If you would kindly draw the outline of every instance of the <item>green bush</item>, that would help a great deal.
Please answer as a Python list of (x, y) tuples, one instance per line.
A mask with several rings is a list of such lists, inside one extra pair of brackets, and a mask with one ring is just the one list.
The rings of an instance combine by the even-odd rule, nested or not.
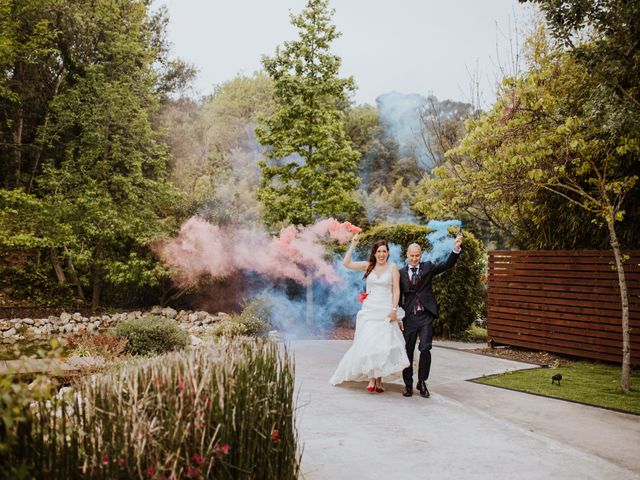
[(267, 334), (270, 328), (271, 306), (268, 299), (264, 297), (257, 297), (244, 304), (242, 312), (227, 319), (222, 320), (218, 322), (212, 327), (211, 332), (215, 337), (222, 336), (231, 337), (243, 335), (259, 337)]
[(4, 434), (20, 440), (6, 445), (1, 457), (7, 465), (21, 466), (24, 478), (70, 479), (195, 478), (222, 479), (297, 479), (300, 458), (297, 449), (293, 400), (294, 388), (293, 366), (289, 354), (274, 343), (245, 338), (211, 344), (204, 348), (178, 352), (132, 362), (112, 371), (86, 378), (65, 395), (50, 401), (38, 400), (33, 408), (24, 410), (24, 421), (6, 426)]
[(211, 335), (215, 337), (220, 337), (222, 336), (230, 338), (238, 336), (244, 336), (248, 335), (248, 327), (238, 320), (239, 316), (234, 316), (215, 323), (210, 330)]
[(177, 322), (173, 320), (160, 317), (149, 316), (139, 319), (127, 320), (120, 323), (115, 327), (114, 334), (118, 337), (126, 339), (125, 352), (134, 355), (142, 355), (163, 353), (181, 348), (186, 347), (188, 342), (188, 333), (180, 329)]
[[(461, 336), (472, 323), (486, 314), (486, 290), (482, 277), (486, 269), (486, 254), (482, 242), (469, 231), (465, 229), (462, 255), (454, 268), (436, 277), (433, 283), (433, 288), (439, 307), (439, 317), (434, 323), (434, 335), (447, 338)], [(426, 237), (430, 231), (427, 227), (411, 224), (400, 224), (391, 226), (380, 225), (362, 234), (358, 247), (358, 251), (367, 256), (375, 240), (384, 239), (391, 243), (400, 245), (402, 249), (402, 261), (406, 261), (406, 249), (410, 243), (419, 243), (423, 249), (428, 251), (431, 247)], [(454, 237), (458, 228), (450, 228), (450, 235)]]

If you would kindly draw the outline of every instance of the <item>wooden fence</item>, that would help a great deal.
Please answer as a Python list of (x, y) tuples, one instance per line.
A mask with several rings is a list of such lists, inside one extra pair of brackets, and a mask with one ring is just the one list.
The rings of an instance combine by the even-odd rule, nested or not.
[[(489, 255), (488, 286), (488, 336), (497, 344), (511, 345), (587, 358), (618, 362), (622, 361), (621, 304), (617, 273), (614, 269), (614, 254), (609, 251), (491, 251)], [(632, 364), (640, 364), (640, 251), (625, 252), (630, 258), (624, 263), (629, 298)]]

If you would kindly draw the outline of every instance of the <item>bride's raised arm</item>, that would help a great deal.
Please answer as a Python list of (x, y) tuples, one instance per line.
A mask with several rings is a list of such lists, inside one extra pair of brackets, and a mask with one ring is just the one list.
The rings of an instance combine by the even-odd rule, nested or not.
[(343, 260), (343, 264), (345, 267), (353, 270), (366, 271), (369, 264), (369, 261), (357, 261), (355, 262), (351, 260), (353, 251), (358, 242), (359, 238), (359, 233), (354, 235), (351, 241), (351, 245), (347, 251)]

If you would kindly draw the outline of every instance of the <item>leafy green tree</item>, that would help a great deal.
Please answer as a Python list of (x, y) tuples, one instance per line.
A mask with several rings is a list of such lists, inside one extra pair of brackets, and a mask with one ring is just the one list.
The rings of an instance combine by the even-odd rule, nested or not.
[[(79, 300), (89, 299), (93, 308), (99, 307), (103, 292), (157, 284), (163, 274), (147, 246), (156, 236), (175, 228), (179, 196), (166, 179), (167, 152), (151, 121), (171, 82), (162, 75), (182, 76), (176, 64), (168, 65), (164, 27), (166, 23), (163, 10), (151, 14), (147, 3), (130, 0), (116, 2), (101, 0), (89, 4), (65, 1), (37, 2), (22, 0), (2, 3), (0, 8), (10, 16), (1, 24), (8, 29), (0, 34), (0, 45), (8, 54), (1, 72), (0, 119), (0, 171), (3, 190), (0, 200), (0, 221), (11, 228), (1, 238), (1, 248), (25, 248), (34, 259), (44, 252), (51, 262), (49, 269), (40, 266), (43, 276), (54, 272), (59, 284), (74, 286)], [(31, 214), (28, 221), (13, 221)], [(162, 74), (156, 69), (166, 64)]]
[(603, 227), (608, 234), (618, 274), (622, 303), (623, 362), (621, 388), (628, 391), (630, 358), (628, 298), (621, 251), (616, 224), (625, 218), (625, 202), (636, 189), (638, 175), (631, 174), (623, 167), (640, 154), (640, 131), (623, 137), (610, 135), (598, 121), (594, 122), (590, 104), (591, 92), (599, 90), (599, 83), (581, 63), (563, 50), (550, 50), (543, 31), (539, 30), (530, 40), (532, 57), (529, 72), (522, 78), (505, 80), (505, 89), (491, 111), (478, 120), (469, 124), (469, 133), (452, 153), (478, 163), (478, 168), (465, 170), (464, 176), (448, 177), (444, 182), (443, 189), (462, 188), (470, 195), (485, 195), (485, 201), (491, 199), (499, 203), (518, 194), (529, 202), (529, 208), (535, 208), (535, 194), (546, 191), (587, 212), (591, 222)]
[(172, 154), (169, 171), (175, 185), (186, 194), (192, 209), (211, 222), (219, 225), (235, 223), (251, 224), (261, 222), (261, 205), (254, 194), (259, 184), (260, 174), (258, 163), (261, 150), (255, 137), (254, 130), (260, 116), (272, 114), (274, 106), (272, 80), (261, 71), (251, 76), (240, 76), (216, 86), (215, 91), (201, 102), (197, 102), (183, 98), (167, 102), (163, 107), (160, 123), (166, 131), (166, 140)]
[(328, 9), (328, 0), (309, 0), (301, 14), (291, 16), (291, 23), (299, 30), (298, 40), (285, 42), (273, 57), (263, 57), (264, 69), (274, 82), (275, 110), (256, 130), (260, 143), (269, 148), (265, 153), (266, 160), (261, 163), (262, 179), (258, 195), (265, 206), (264, 219), (270, 225), (285, 223), (309, 225), (318, 217), (354, 214), (358, 207), (354, 192), (359, 183), (355, 173), (359, 154), (350, 146), (344, 131), (344, 109), (348, 102), (347, 94), (355, 89), (353, 78), (339, 79), (340, 58), (330, 52), (330, 45), (340, 35), (330, 21), (333, 12)]

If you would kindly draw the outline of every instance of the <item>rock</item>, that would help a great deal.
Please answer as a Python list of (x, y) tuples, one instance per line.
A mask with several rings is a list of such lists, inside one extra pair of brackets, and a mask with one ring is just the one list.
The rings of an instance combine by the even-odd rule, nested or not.
[(61, 319), (58, 317), (54, 316), (50, 316), (47, 318), (47, 322), (50, 323), (54, 323), (59, 321)]
[(10, 329), (11, 327), (12, 329), (12, 324), (10, 320), (6, 320), (2, 319), (4, 320), (0, 320), (0, 331), (5, 331)]
[(193, 335), (190, 335), (190, 342), (192, 346), (199, 346), (204, 344), (203, 340)]
[(163, 308), (161, 306), (157, 305), (156, 305), (151, 308), (150, 313), (154, 315), (158, 315), (162, 313)]
[(17, 332), (16, 328), (11, 327), (10, 329), (3, 332), (3, 337), (6, 338), (14, 336)]
[(62, 324), (67, 324), (71, 319), (71, 315), (65, 312), (64, 312), (60, 315), (59, 319)]
[(77, 322), (81, 322), (83, 317), (82, 318), (82, 314), (78, 312), (75, 313), (71, 315), (72, 320), (76, 321)]
[(187, 318), (187, 320), (189, 323), (193, 323), (197, 321), (198, 317), (199, 316), (195, 313), (190, 313)]
[(46, 319), (35, 319), (34, 324), (37, 328), (38, 327), (46, 323)]
[(101, 319), (102, 321), (103, 322), (108, 323), (112, 320), (110, 316), (106, 315), (102, 315)]
[(196, 311), (197, 319), (201, 321), (205, 319), (208, 315), (209, 316), (208, 312), (204, 311), (198, 311), (197, 313)]
[(208, 316), (203, 320), (203, 324), (207, 325), (215, 322), (219, 320), (218, 318), (210, 316)]
[(219, 317), (229, 317), (230, 315), (224, 312), (218, 312), (217, 315)]
[(181, 321), (184, 318), (190, 313), (184, 310), (180, 310), (176, 316), (175, 318), (177, 321)]
[(167, 308), (162, 309), (161, 314), (164, 316), (172, 319), (176, 317), (178, 312), (174, 309), (170, 307), (165, 307)]
[(133, 320), (139, 317), (136, 316), (136, 313), (138, 312), (130, 312), (126, 314), (126, 319), (129, 320)]
[(34, 320), (30, 318), (24, 318), (23, 320), (22, 318), (22, 323), (29, 325), (34, 325)]

